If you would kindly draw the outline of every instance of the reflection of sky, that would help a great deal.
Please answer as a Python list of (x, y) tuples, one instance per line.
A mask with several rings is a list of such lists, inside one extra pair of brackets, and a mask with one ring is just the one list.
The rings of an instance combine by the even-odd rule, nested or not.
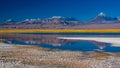
[(78, 40), (73, 42), (69, 41), (67, 43), (65, 42), (66, 43), (63, 42), (58, 44), (58, 46), (56, 43), (56, 45), (53, 43), (49, 43), (43, 42), (45, 43), (39, 43), (35, 41), (28, 41), (14, 40), (8, 40), (10, 41), (7, 40), (3, 42), (13, 44), (29, 45), (33, 45), (40, 46), (46, 48), (57, 49), (66, 50), (70, 50), (77, 51), (75, 50), (80, 51), (92, 51), (101, 50), (109, 52), (120, 52), (120, 47), (112, 46), (110, 46), (112, 45), (107, 43), (95, 42), (95, 43), (92, 41), (81, 41), (83, 40), (79, 41)]
[(104, 49), (105, 51), (110, 52), (120, 52), (120, 46), (118, 47), (110, 45), (108, 47), (107, 45)]
[[(72, 35), (58, 35), (52, 34), (54, 35), (46, 34), (47, 35), (39, 34), (0, 34), (3, 40), (1, 40), (5, 42), (4, 43), (14, 44), (29, 45), (34, 45), (43, 47), (48, 48), (52, 48), (56, 49), (54, 48), (65, 50), (79, 50), (83, 51), (87, 50), (85, 51), (89, 50), (93, 51), (94, 50), (102, 50), (107, 51), (111, 52), (109, 51), (116, 52), (114, 51), (119, 52), (120, 52), (120, 47), (119, 43), (120, 43), (119, 41), (120, 39), (119, 37), (107, 36), (108, 37), (103, 36), (99, 37), (101, 36), (88, 36), (90, 35), (86, 36)], [(70, 39), (71, 36), (73, 38), (74, 36), (74, 39)], [(63, 37), (65, 38), (62, 38)]]
[(110, 43), (112, 46), (119, 46), (120, 48), (120, 40), (119, 42), (120, 38), (107, 37), (58, 37), (58, 39), (66, 39), (71, 40), (69, 39), (74, 40), (88, 40), (100, 42), (106, 43)]

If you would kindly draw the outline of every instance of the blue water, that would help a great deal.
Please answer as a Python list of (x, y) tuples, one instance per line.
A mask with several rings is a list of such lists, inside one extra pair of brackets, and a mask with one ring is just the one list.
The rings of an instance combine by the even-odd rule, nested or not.
[[(36, 33), (38, 34), (34, 33), (28, 33), (24, 34), (21, 34), (17, 35), (19, 34), (7, 35), (3, 35), (2, 39), (4, 39), (4, 41), (2, 42), (9, 44), (14, 44), (29, 45), (38, 46), (46, 48), (55, 49), (65, 50), (78, 51), (84, 51), (82, 52), (89, 51), (98, 51), (113, 52), (120, 52), (120, 47), (111, 46), (113, 45), (109, 43), (104, 43), (91, 41), (79, 40), (73, 40), (75, 41), (69, 40), (60, 40), (55, 37), (68, 36), (91, 36), (91, 35), (93, 36), (97, 35), (97, 36), (104, 35), (106, 38), (106, 35), (109, 36), (107, 35), (111, 36), (111, 35), (116, 37), (117, 36), (120, 37), (119, 34), (120, 36), (120, 33), (116, 33), (115, 35), (112, 33), (108, 34), (110, 33), (102, 33), (99, 35), (99, 33), (95, 34), (97, 33), (84, 33), (70, 34), (66, 33), (68, 34), (45, 34)], [(27, 36), (29, 37), (26, 37)]]
[(82, 32), (78, 33), (79, 32), (75, 33), (76, 32), (72, 33), (68, 32), (70, 33), (47, 33), (43, 32), (45, 33), (41, 33), (37, 32), (39, 33), (20, 33), (23, 34), (35, 34), (48, 35), (48, 34), (51, 35), (87, 35), (88, 36), (93, 35), (91, 36), (96, 35), (107, 35), (116, 36), (116, 35), (120, 36), (120, 33), (115, 32), (117, 33), (113, 32), (115, 33), (103, 33), (105, 32), (101, 33), (103, 32), (99, 33), (95, 33), (97, 32), (91, 33), (92, 32), (86, 33), (87, 32), (80, 33)]
[(41, 46), (47, 48), (57, 49), (66, 50), (79, 51), (91, 51), (95, 49), (100, 49), (98, 47), (91, 43), (90, 42), (82, 41), (83, 42), (78, 42), (74, 43), (66, 44), (59, 46), (53, 46), (49, 44), (44, 44), (39, 46)]
[[(13, 40), (11, 41), (7, 42), (9, 41), (4, 41), (4, 43), (13, 44), (29, 45), (39, 46), (45, 48), (56, 49), (65, 50), (78, 51), (84, 51), (82, 52), (89, 51), (99, 51), (112, 52), (120, 52), (120, 47), (114, 47), (110, 45), (112, 44), (105, 43), (101, 43), (104, 45), (100, 45), (100, 46), (93, 43), (89, 41), (80, 41), (69, 43), (58, 45), (49, 44), (45, 43), (39, 43), (41, 44), (37, 43), (26, 43), (23, 41), (17, 40)], [(100, 49), (100, 47), (103, 47), (103, 49)]]

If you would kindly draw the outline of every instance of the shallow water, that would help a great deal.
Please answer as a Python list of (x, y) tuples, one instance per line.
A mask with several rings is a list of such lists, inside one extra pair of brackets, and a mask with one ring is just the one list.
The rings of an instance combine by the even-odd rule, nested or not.
[[(76, 34), (75, 32), (75, 34), (71, 33), (68, 33), (64, 34), (66, 33), (60, 34), (53, 33), (55, 34), (49, 33), (50, 34), (44, 33), (45, 34), (37, 33), (25, 33), (23, 34), (0, 34), (3, 43), (11, 44), (15, 44), (30, 45), (40, 46), (46, 48), (57, 49), (66, 50), (81, 51), (99, 51), (114, 52), (120, 52), (120, 44), (115, 44), (107, 42), (105, 42), (109, 39), (106, 40), (105, 38), (107, 38), (111, 39), (111, 37), (114, 38), (118, 38), (120, 37), (120, 33), (115, 34), (115, 36), (112, 32), (111, 34), (107, 33), (108, 34), (104, 33), (106, 34), (102, 33), (101, 34), (97, 33), (93, 33), (93, 36), (92, 33), (83, 33), (79, 34), (81, 33)], [(87, 39), (60, 39), (57, 37), (71, 37), (82, 38), (80, 37), (84, 38), (87, 38)], [(88, 38), (89, 37), (93, 39), (95, 38), (99, 40), (101, 38), (103, 39), (102, 42), (100, 41), (88, 39)], [(118, 42), (119, 43), (119, 40), (115, 40), (113, 39), (114, 42)]]

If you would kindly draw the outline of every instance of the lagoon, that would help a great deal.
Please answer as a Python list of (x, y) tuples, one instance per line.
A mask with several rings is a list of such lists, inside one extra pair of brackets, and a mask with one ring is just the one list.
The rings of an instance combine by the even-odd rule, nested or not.
[(6, 34), (0, 34), (3, 43), (12, 44), (17, 44), (28, 45), (39, 46), (45, 48), (57, 49), (64, 50), (79, 51), (84, 51), (82, 52), (91, 51), (98, 51), (113, 52), (120, 52), (120, 41), (119, 43), (120, 37), (119, 39), (120, 35), (119, 37), (120, 34), (118, 32), (117, 35), (112, 34), (114, 33), (110, 34), (106, 34), (102, 33), (98, 35), (99, 34), (94, 34), (93, 32), (93, 35), (89, 33), (88, 34), (86, 33), (82, 34), (84, 33), (72, 34), (68, 33), (64, 34), (66, 33), (62, 34), (53, 34), (55, 33), (51, 34), (53, 33), (49, 34), (45, 33), (46, 34), (36, 33), (22, 33), (24, 34), (20, 33), (21, 34), (17, 33), (16, 34), (14, 33), (10, 33)]

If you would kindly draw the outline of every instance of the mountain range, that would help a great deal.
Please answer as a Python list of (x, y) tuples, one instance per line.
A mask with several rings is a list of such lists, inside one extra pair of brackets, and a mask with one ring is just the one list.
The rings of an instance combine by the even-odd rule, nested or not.
[(76, 29), (80, 28), (85, 29), (100, 29), (107, 28), (105, 29), (112, 28), (110, 29), (120, 28), (120, 17), (115, 17), (117, 18), (110, 17), (106, 15), (102, 12), (100, 13), (96, 16), (93, 18), (89, 20), (83, 21), (81, 21), (72, 17), (66, 17), (58, 16), (54, 16), (50, 18), (43, 18), (39, 19), (41, 18), (35, 19), (27, 19), (23, 21), (17, 22), (16, 22), (11, 19), (8, 20), (4, 22), (0, 23), (0, 28), (11, 28), (22, 29), (26, 28), (24, 29), (38, 29), (36, 28), (40, 29), (38, 28), (45, 29), (50, 28), (54, 29), (52, 28), (61, 29)]

